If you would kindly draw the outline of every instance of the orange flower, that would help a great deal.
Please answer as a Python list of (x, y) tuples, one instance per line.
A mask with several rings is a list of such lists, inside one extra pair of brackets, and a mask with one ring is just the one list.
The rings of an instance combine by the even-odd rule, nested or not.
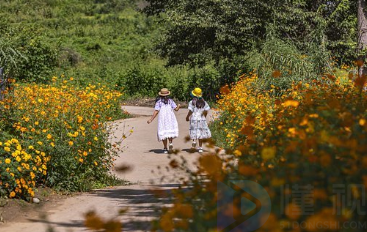
[(294, 100), (289, 100), (285, 101), (282, 105), (285, 107), (297, 107), (299, 106), (299, 102)]
[(280, 71), (279, 70), (275, 70), (272, 74), (273, 77), (276, 78), (280, 77), (282, 75)]
[(10, 192), (9, 196), (10, 198), (14, 198), (16, 194), (13, 190), (12, 192)]
[(221, 170), (222, 166), (222, 162), (218, 156), (214, 155), (207, 155), (200, 157), (199, 162), (202, 169), (210, 175), (212, 175), (216, 174)]

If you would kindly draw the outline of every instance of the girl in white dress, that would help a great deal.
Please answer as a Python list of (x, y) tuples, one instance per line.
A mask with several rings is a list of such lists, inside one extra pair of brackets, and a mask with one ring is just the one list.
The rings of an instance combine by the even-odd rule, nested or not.
[(156, 100), (155, 106), (155, 110), (151, 118), (146, 123), (150, 124), (158, 114), (158, 130), (157, 135), (158, 141), (162, 141), (164, 146), (163, 152), (168, 154), (167, 143), (167, 139), (169, 142), (169, 150), (173, 150), (173, 139), (178, 137), (178, 133), (179, 133), (177, 120), (173, 110), (178, 111), (181, 106), (176, 104), (170, 97), (169, 99), (170, 92), (167, 88), (163, 88), (159, 93), (159, 95)]
[(193, 100), (189, 102), (189, 106), (188, 107), (189, 111), (185, 121), (190, 121), (190, 137), (192, 140), (192, 146), (195, 150), (197, 139), (199, 143), (199, 149), (198, 147), (199, 154), (203, 152), (202, 144), (204, 139), (208, 139), (211, 138), (211, 133), (207, 123), (206, 118), (208, 112), (210, 108), (208, 104), (202, 97), (202, 90), (199, 88), (195, 88), (191, 93)]

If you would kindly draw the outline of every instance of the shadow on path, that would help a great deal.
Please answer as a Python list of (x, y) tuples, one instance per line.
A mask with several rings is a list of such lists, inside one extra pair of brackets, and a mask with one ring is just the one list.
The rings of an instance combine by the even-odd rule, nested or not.
[(46, 225), (54, 226), (59, 227), (74, 228), (78, 227), (80, 228), (84, 227), (84, 221), (78, 220), (73, 220), (70, 222), (55, 222), (49, 221), (46, 219), (29, 219), (27, 220), (33, 223), (42, 223)]
[[(196, 149), (190, 148), (188, 149), (182, 149), (182, 151), (189, 153), (198, 153), (198, 150)], [(204, 153), (209, 151), (207, 151), (207, 150), (203, 150)]]
[(128, 209), (121, 217), (122, 225), (124, 231), (151, 231), (152, 220), (158, 218), (160, 214), (162, 206), (169, 205), (172, 203), (172, 190), (177, 188), (179, 184), (163, 184), (165, 185), (145, 186), (135, 186), (119, 189), (104, 189), (95, 191), (95, 194), (101, 197), (106, 198), (114, 199), (121, 210)]
[(152, 152), (158, 154), (164, 154), (164, 153), (163, 149), (152, 149), (147, 152), (151, 153)]

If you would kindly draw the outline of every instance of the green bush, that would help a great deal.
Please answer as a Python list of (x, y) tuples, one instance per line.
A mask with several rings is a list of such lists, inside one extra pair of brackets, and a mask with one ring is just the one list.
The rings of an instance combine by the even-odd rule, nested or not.
[(157, 95), (157, 91), (167, 85), (167, 76), (163, 69), (158, 67), (148, 68), (141, 65), (137, 65), (129, 69), (126, 73), (123, 78), (124, 80), (125, 92), (130, 95), (153, 96)]
[(0, 31), (3, 35), (1, 44), (5, 44), (15, 50), (10, 50), (4, 51), (4, 54), (8, 54), (8, 59), (2, 59), (1, 63), (11, 75), (13, 77), (20, 80), (31, 81), (46, 81), (52, 74), (52, 72), (57, 65), (58, 49), (47, 41), (41, 34), (41, 32), (34, 27), (22, 27), (24, 26), (16, 27), (5, 26), (0, 28)]
[(270, 90), (272, 85), (278, 87), (281, 91), (289, 88), (292, 84), (300, 81), (307, 82), (314, 79), (319, 76), (320, 73), (325, 71), (325, 69), (320, 70), (320, 67), (325, 67), (325, 63), (328, 61), (328, 57), (327, 53), (321, 51), (317, 51), (318, 48), (310, 46), (311, 49), (308, 54), (304, 54), (298, 50), (296, 46), (290, 42), (281, 40), (276, 38), (271, 38), (266, 40), (260, 51), (254, 51), (248, 54), (248, 57), (246, 61), (246, 66), (250, 69), (255, 71), (259, 77), (257, 86), (259, 89)]

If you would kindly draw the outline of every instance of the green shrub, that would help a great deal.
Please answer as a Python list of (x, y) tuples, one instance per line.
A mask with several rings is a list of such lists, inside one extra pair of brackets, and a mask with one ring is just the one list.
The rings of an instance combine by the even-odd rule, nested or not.
[(163, 86), (167, 86), (167, 78), (166, 74), (163, 69), (158, 67), (148, 68), (141, 65), (137, 65), (127, 70), (127, 71), (123, 78), (124, 80), (124, 85), (126, 93), (130, 95), (153, 96), (157, 95), (157, 90), (163, 88)]
[[(328, 57), (326, 53), (321, 54), (316, 52), (317, 48), (315, 48), (307, 54), (303, 54), (298, 50), (296, 46), (289, 42), (275, 38), (271, 38), (264, 42), (260, 51), (254, 51), (249, 54), (245, 65), (256, 72), (259, 77), (257, 86), (259, 89), (270, 90), (272, 85), (278, 87), (281, 91), (289, 88), (292, 84), (300, 81), (307, 82), (316, 78), (325, 70), (320, 70), (320, 66), (324, 67)], [(325, 57), (325, 59), (320, 59), (321, 55)]]

